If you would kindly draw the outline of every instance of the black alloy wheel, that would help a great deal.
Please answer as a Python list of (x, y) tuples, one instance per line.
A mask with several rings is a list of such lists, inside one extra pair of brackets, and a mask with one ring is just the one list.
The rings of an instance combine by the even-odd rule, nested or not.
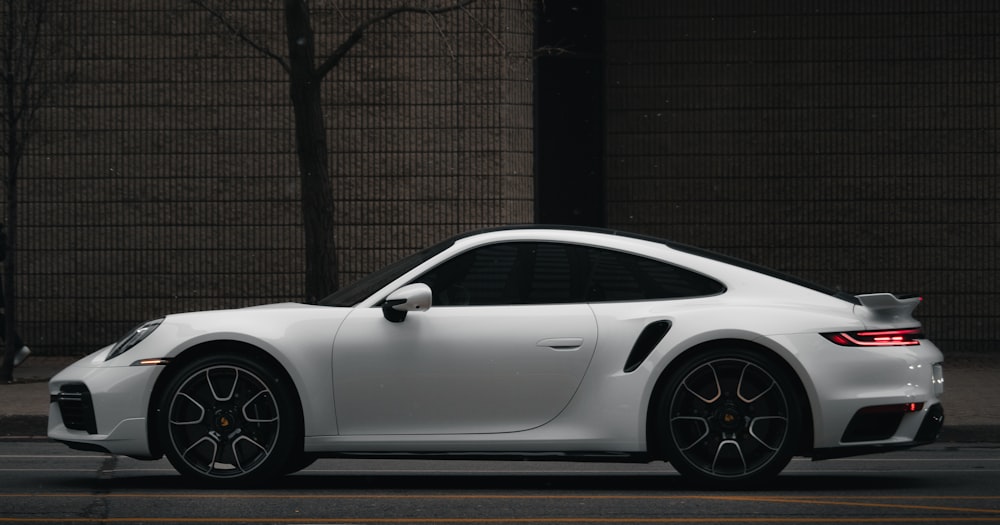
[(788, 464), (796, 448), (802, 421), (801, 410), (792, 381), (781, 367), (759, 354), (741, 349), (708, 351), (697, 359), (687, 362), (671, 376), (661, 398), (657, 424), (657, 437), (665, 448), (668, 460), (681, 473), (702, 483), (722, 488), (741, 487), (773, 478)]
[(197, 480), (223, 486), (252, 484), (286, 472), (288, 459), (294, 456), (302, 444), (298, 435), (298, 413), (293, 404), (295, 397), (283, 376), (242, 355), (221, 354), (202, 357), (187, 364), (170, 379), (160, 400), (156, 420), (159, 439), (171, 464), (181, 473)]

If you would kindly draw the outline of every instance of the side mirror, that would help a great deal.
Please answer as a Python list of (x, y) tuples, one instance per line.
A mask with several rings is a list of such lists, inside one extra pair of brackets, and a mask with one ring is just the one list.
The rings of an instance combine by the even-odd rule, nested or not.
[(405, 320), (407, 312), (429, 310), (432, 300), (432, 293), (430, 287), (423, 283), (415, 283), (403, 287), (393, 292), (387, 297), (382, 306), (383, 314), (388, 321), (397, 323)]

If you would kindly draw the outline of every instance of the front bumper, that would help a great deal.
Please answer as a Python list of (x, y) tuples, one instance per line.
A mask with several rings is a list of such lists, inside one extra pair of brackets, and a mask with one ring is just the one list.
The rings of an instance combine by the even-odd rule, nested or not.
[(158, 376), (163, 371), (163, 366), (111, 366), (104, 360), (109, 349), (104, 349), (71, 365), (52, 378), (49, 383), (50, 400), (48, 426), (48, 437), (77, 449), (95, 450), (141, 458), (153, 457), (148, 438), (147, 418), (151, 392)]

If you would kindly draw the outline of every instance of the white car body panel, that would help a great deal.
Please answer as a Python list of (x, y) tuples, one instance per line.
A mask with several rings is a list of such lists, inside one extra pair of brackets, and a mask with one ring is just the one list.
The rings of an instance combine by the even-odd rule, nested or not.
[[(694, 348), (720, 341), (738, 341), (766, 350), (785, 363), (799, 381), (811, 416), (812, 448), (825, 449), (910, 443), (942, 392), (941, 352), (927, 339), (914, 346), (862, 348), (838, 346), (819, 334), (831, 332), (919, 327), (911, 315), (896, 309), (863, 306), (741, 267), (641, 239), (567, 230), (505, 230), (457, 239), (452, 246), (395, 279), (352, 308), (283, 304), (233, 310), (172, 315), (135, 347), (108, 361), (109, 346), (75, 363), (52, 379), (49, 437), (77, 446), (93, 446), (113, 453), (141, 457), (157, 457), (148, 434), (153, 392), (161, 375), (171, 366), (139, 366), (143, 359), (175, 360), (223, 341), (265, 353), (290, 377), (301, 403), (304, 451), (323, 453), (475, 453), (597, 452), (641, 454), (651, 450), (647, 441), (649, 413), (658, 381)], [(725, 293), (704, 297), (616, 302), (495, 306), (445, 306), (410, 312), (402, 322), (389, 322), (378, 306), (388, 295), (454, 255), (485, 244), (532, 240), (570, 243), (638, 254), (709, 276), (725, 285)], [(922, 409), (905, 415), (895, 435), (872, 442), (842, 442), (845, 427), (861, 407), (920, 402)], [(83, 384), (89, 389), (97, 428), (94, 434), (65, 424), (57, 402), (64, 386)], [(670, 321), (670, 329), (632, 372), (622, 370), (640, 331), (655, 321)]]
[(405, 322), (388, 325), (380, 310), (371, 308), (354, 310), (335, 340), (333, 371), (338, 423), (342, 435), (435, 435), (519, 432), (540, 426), (555, 418), (571, 400), (588, 367), (597, 344), (597, 326), (590, 308), (584, 304), (572, 305), (551, 305), (444, 307), (413, 315)]

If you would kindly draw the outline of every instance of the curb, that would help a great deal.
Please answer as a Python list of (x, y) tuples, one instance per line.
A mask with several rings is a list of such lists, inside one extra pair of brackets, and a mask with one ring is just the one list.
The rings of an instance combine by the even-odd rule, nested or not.
[(20, 438), (30, 438), (34, 439), (47, 436), (47, 416), (31, 415), (9, 415), (0, 417), (0, 440), (12, 440)]
[(946, 422), (937, 439), (937, 442), (972, 443), (996, 443), (1000, 446), (1000, 426), (996, 425), (961, 425), (949, 426)]

